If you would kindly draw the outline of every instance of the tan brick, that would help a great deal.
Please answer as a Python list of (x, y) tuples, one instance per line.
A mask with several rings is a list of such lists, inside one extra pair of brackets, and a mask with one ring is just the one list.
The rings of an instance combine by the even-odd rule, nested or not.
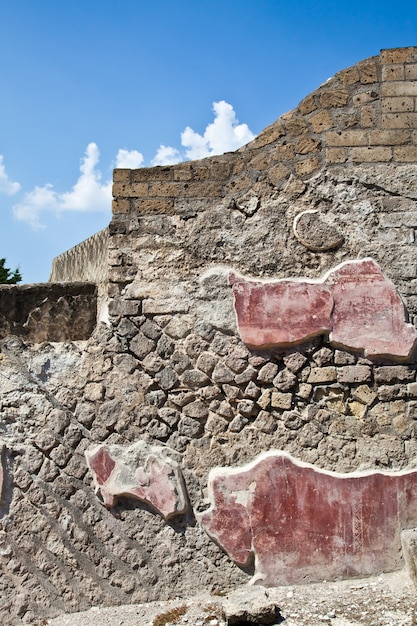
[(405, 96), (403, 97), (387, 97), (382, 100), (381, 107), (382, 112), (386, 113), (391, 112), (407, 112), (414, 111), (414, 97), (410, 96)]
[(131, 169), (114, 169), (113, 172), (113, 182), (130, 182), (131, 178)]
[(350, 130), (346, 131), (336, 132), (332, 131), (327, 133), (326, 136), (326, 141), (329, 146), (339, 147), (363, 146), (367, 146), (367, 133), (362, 130)]
[(210, 171), (209, 166), (194, 166), (192, 167), (193, 175), (193, 180), (197, 180), (199, 181), (204, 180), (208, 180), (210, 176)]
[(326, 367), (315, 367), (311, 368), (310, 374), (309, 374), (307, 382), (310, 383), (319, 383), (332, 382), (336, 381), (336, 368), (333, 366)]
[(148, 195), (148, 183), (129, 183), (117, 182), (113, 184), (113, 196), (116, 197), (132, 198), (133, 197), (143, 197)]
[(398, 145), (410, 142), (410, 131), (404, 130), (376, 130), (374, 131), (369, 131), (368, 135), (369, 139), (369, 145), (372, 146), (380, 145), (385, 146), (389, 146)]
[(383, 64), (388, 64), (405, 63), (413, 60), (413, 56), (416, 49), (415, 47), (409, 47), (407, 48), (387, 49), (381, 50), (380, 59)]
[(326, 150), (326, 159), (327, 163), (331, 164), (338, 163), (346, 163), (348, 156), (348, 152), (346, 148), (330, 148)]
[(399, 80), (404, 80), (405, 76), (405, 66), (402, 64), (394, 64), (390, 65), (387, 65), (382, 68), (382, 81)]
[(394, 417), (392, 421), (393, 426), (397, 432), (402, 433), (406, 431), (409, 425), (409, 421), (407, 416), (403, 413), (401, 413), (401, 414)]
[(271, 398), (271, 390), (269, 389), (265, 389), (262, 393), (260, 397), (257, 401), (257, 403), (262, 409), (266, 409), (269, 406)]
[(132, 206), (135, 211), (140, 214), (174, 214), (174, 200), (171, 198), (153, 198), (151, 199), (134, 199), (132, 202)]
[(417, 63), (413, 63), (415, 64), (410, 64), (405, 66), (405, 76), (406, 80), (417, 80)]
[(122, 198), (112, 199), (112, 213), (115, 214), (125, 214), (129, 212), (130, 210), (130, 200), (128, 199)]
[(358, 105), (358, 106), (372, 102), (379, 99), (379, 95), (377, 91), (375, 90), (368, 90), (370, 91), (366, 91), (354, 94), (352, 98), (353, 104)]
[(309, 136), (303, 136), (298, 139), (296, 146), (296, 154), (308, 154), (312, 152), (316, 152), (320, 149), (321, 144), (320, 140), (314, 139)]
[(150, 168), (141, 168), (134, 170), (132, 170), (131, 177), (132, 182), (159, 181), (165, 181), (172, 180), (173, 174), (173, 166), (157, 166)]
[(289, 177), (291, 172), (288, 167), (283, 164), (278, 164), (268, 170), (268, 179), (274, 186), (278, 186)]
[(417, 113), (415, 112), (413, 113), (409, 112), (407, 113), (390, 113), (382, 114), (381, 119), (381, 128), (386, 129), (412, 129), (417, 128)]
[(348, 365), (337, 368), (337, 381), (341, 383), (363, 383), (371, 380), (371, 371), (369, 366), (363, 365)]
[(295, 156), (295, 149), (294, 145), (290, 144), (284, 144), (286, 145), (277, 146), (277, 147), (274, 153), (273, 158), (276, 160), (292, 160)]
[(309, 398), (313, 388), (311, 384), (305, 383), (300, 383), (298, 389), (296, 393), (297, 396), (306, 400)]
[(367, 385), (360, 385), (360, 386), (352, 390), (352, 397), (357, 400), (369, 406), (374, 402), (378, 395)]
[(413, 96), (417, 96), (417, 82), (405, 81), (393, 81), (381, 84), (381, 93), (383, 97), (392, 97)]
[(394, 160), (398, 162), (417, 162), (417, 146), (402, 146), (404, 147), (394, 148)]
[(331, 129), (334, 125), (332, 118), (327, 110), (323, 110), (311, 116), (309, 119), (312, 129), (314, 133), (320, 133), (327, 130)]
[(377, 126), (378, 113), (375, 105), (370, 105), (362, 107), (361, 112), (361, 117), (360, 121), (362, 127), (367, 128), (372, 128)]
[(377, 424), (382, 427), (386, 426), (390, 426), (392, 418), (385, 410), (381, 404), (378, 404), (371, 409), (370, 409), (368, 413), (368, 417), (371, 417), (376, 420)]
[(371, 61), (365, 63), (360, 67), (361, 83), (364, 84), (374, 83), (378, 81), (378, 75), (377, 66), (375, 62)]
[(173, 179), (176, 181), (187, 181), (192, 179), (193, 175), (191, 164), (186, 162), (174, 166)]
[(292, 400), (292, 394), (290, 393), (277, 392), (273, 392), (271, 396), (271, 406), (278, 409), (287, 410), (291, 408)]
[(306, 122), (303, 117), (295, 117), (284, 122), (287, 130), (290, 134), (294, 136), (298, 136), (307, 132), (308, 128)]
[(312, 173), (320, 167), (319, 159), (316, 157), (298, 162), (295, 164), (295, 171), (298, 176), (306, 176)]
[(186, 197), (198, 197), (202, 198), (209, 197), (217, 197), (222, 195), (223, 187), (222, 183), (216, 182), (197, 182), (195, 183), (185, 183), (183, 188), (182, 195)]
[(251, 147), (256, 148), (260, 148), (271, 143), (278, 140), (278, 139), (286, 134), (286, 130), (281, 122), (276, 122), (262, 131), (251, 143)]
[(391, 161), (392, 157), (392, 149), (387, 147), (359, 147), (357, 148), (353, 148), (351, 153), (352, 161), (356, 163), (369, 162), (387, 162)]
[(321, 105), (325, 108), (338, 107), (342, 107), (346, 105), (349, 99), (349, 92), (346, 90), (334, 90), (330, 91), (324, 91), (320, 96), (320, 101)]
[[(241, 177), (233, 179), (229, 181), (224, 184), (223, 193), (236, 193), (245, 191), (253, 187), (253, 182), (250, 178), (245, 176), (241, 176)], [(200, 197), (205, 197), (204, 195)]]
[(222, 180), (226, 180), (230, 177), (232, 169), (232, 165), (231, 161), (224, 160), (217, 162), (211, 162), (211, 178), (215, 180), (221, 181)]
[(345, 130), (350, 128), (354, 128), (358, 127), (359, 115), (358, 116), (359, 111), (358, 110), (348, 113), (346, 109), (340, 109), (339, 111), (335, 111), (333, 115), (337, 126), (339, 130)]
[(308, 96), (298, 105), (298, 110), (302, 115), (306, 115), (317, 109), (318, 105), (317, 106), (316, 96), (312, 94)]
[[(246, 165), (246, 163), (244, 159), (239, 155), (239, 158), (235, 158), (232, 167), (232, 174), (234, 175), (238, 175), (243, 173), (245, 169)], [(234, 156), (238, 155), (234, 152)]]
[(340, 81), (344, 85), (351, 85), (359, 81), (359, 72), (357, 67), (351, 67), (339, 72), (336, 76)]
[(160, 182), (155, 183), (150, 183), (149, 188), (149, 196), (153, 197), (157, 196), (158, 197), (176, 197), (180, 194), (179, 184), (181, 183), (175, 182), (166, 182), (168, 183)]
[(248, 170), (255, 170), (260, 171), (268, 169), (271, 163), (271, 155), (267, 151), (263, 153), (259, 153), (253, 158), (248, 162), (247, 167)]

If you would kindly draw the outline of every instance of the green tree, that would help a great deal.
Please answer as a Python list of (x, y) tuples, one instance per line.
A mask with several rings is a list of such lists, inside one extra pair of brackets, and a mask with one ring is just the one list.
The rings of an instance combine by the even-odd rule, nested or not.
[(0, 284), (15, 284), (21, 281), (23, 279), (18, 268), (13, 271), (6, 267), (5, 266), (6, 259), (2, 258), (0, 261)]

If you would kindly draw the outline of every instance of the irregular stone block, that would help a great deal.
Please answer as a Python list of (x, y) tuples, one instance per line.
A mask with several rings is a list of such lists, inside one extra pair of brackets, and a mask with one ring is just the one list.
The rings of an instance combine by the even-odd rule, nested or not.
[(180, 454), (166, 447), (149, 445), (145, 441), (140, 441), (128, 446), (102, 444), (85, 452), (87, 464), (93, 475), (93, 480), (97, 491), (101, 493), (104, 503), (109, 508), (115, 506), (118, 498), (125, 496), (137, 499), (149, 504), (161, 514), (164, 519), (169, 519), (175, 515), (185, 513), (188, 507), (188, 500), (180, 466)]
[(361, 365), (350, 365), (337, 368), (337, 378), (338, 382), (345, 383), (361, 383), (365, 382), (370, 381), (371, 377), (371, 370), (369, 366)]
[(400, 569), (403, 565), (401, 551), (401, 530), (417, 526), (417, 471), (380, 472), (372, 471), (341, 474), (323, 470), (294, 459), (287, 453), (274, 451), (261, 455), (251, 463), (240, 468), (216, 468), (210, 472), (208, 489), (211, 507), (198, 516), (203, 527), (212, 539), (221, 546), (238, 565), (247, 566), (254, 555), (255, 574), (252, 581), (272, 586), (368, 575)]
[(223, 603), (226, 620), (228, 625), (251, 624), (258, 624), (262, 625), (275, 624), (280, 622), (276, 620), (282, 621), (278, 608), (270, 598), (267, 591), (261, 587), (255, 588), (234, 591), (228, 594)]
[(348, 261), (329, 271), (322, 279), (316, 280), (305, 279), (279, 280), (272, 282), (250, 281), (231, 272), (229, 278), (234, 294), (239, 331), (243, 341), (250, 346), (264, 348), (277, 346), (286, 347), (305, 341), (312, 337), (329, 333), (329, 340), (337, 346), (364, 352), (366, 356), (388, 356), (406, 359), (414, 348), (417, 338), (417, 332), (413, 325), (406, 322), (404, 305), (392, 282), (385, 277), (377, 263), (370, 258), (359, 261)]

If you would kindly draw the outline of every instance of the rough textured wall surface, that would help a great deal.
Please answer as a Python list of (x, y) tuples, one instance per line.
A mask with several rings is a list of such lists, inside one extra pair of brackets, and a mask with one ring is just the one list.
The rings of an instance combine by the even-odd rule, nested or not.
[(0, 339), (12, 334), (24, 337), (26, 341), (33, 343), (40, 343), (46, 341), (52, 341), (56, 342), (89, 339), (95, 327), (97, 315), (97, 289), (94, 283), (66, 283), (65, 285), (53, 283), (32, 285), (0, 285)]
[(55, 283), (64, 283), (80, 281), (95, 283), (97, 287), (98, 302), (97, 307), (98, 315), (98, 319), (107, 320), (107, 291), (108, 269), (108, 229), (106, 228), (60, 255), (53, 260), (49, 281)]
[(50, 282), (73, 282), (78, 281), (100, 283), (107, 282), (108, 230), (104, 229), (86, 240), (60, 255), (53, 260), (50, 278)]
[[(368, 359), (362, 353), (329, 344), (326, 334), (290, 347), (254, 350), (240, 340), (229, 281), (230, 270), (256, 279), (319, 278), (342, 262), (371, 257), (400, 293), (414, 323), (417, 315), (417, 260), (415, 248), (417, 221), (417, 48), (388, 50), (336, 75), (238, 152), (173, 166), (114, 171), (113, 219), (110, 225), (108, 279), (110, 325), (100, 324), (88, 342), (26, 344), (11, 336), (2, 341), (1, 411), (4, 476), (0, 544), (2, 619), (7, 624), (102, 604), (126, 603), (176, 596), (202, 588), (223, 591), (250, 578), (252, 565), (240, 570), (206, 535), (193, 515), (207, 509), (207, 473), (215, 466), (242, 466), (264, 450), (280, 449), (321, 468), (343, 472), (367, 468), (398, 469), (416, 466), (417, 391), (415, 354), (401, 362), (388, 358)], [(150, 506), (123, 497), (108, 510), (95, 494), (92, 476), (88, 472), (83, 452), (101, 443), (129, 446), (139, 440), (167, 446), (182, 454), (182, 472), (191, 505), (187, 513), (166, 521)]]

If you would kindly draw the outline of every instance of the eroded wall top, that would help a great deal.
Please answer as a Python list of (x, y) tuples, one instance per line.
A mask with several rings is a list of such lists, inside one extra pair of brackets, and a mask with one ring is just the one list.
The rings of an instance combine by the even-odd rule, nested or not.
[(283, 190), (291, 175), (304, 180), (331, 166), (353, 167), (379, 163), (415, 163), (417, 159), (417, 47), (381, 51), (380, 55), (366, 60), (338, 73), (301, 102), (297, 108), (284, 115), (266, 129), (253, 141), (234, 153), (168, 167), (143, 168), (136, 170), (114, 170), (113, 211), (115, 215), (136, 211), (142, 214), (186, 214), (190, 207), (195, 211), (197, 199), (239, 198), (247, 192), (266, 188)]

